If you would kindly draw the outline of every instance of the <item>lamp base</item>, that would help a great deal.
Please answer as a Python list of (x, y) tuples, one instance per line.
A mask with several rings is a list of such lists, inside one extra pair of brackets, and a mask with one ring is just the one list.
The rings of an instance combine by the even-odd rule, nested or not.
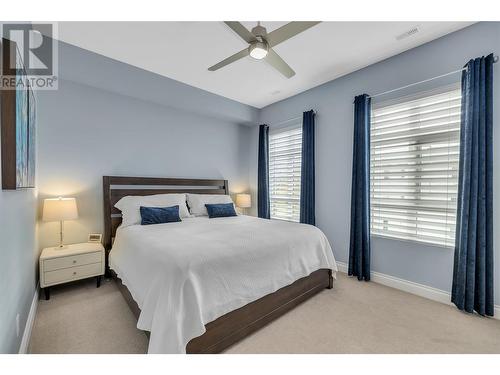
[(61, 250), (68, 249), (68, 246), (67, 245), (64, 245), (60, 246), (54, 246), (53, 249), (56, 250)]
[(67, 246), (63, 244), (64, 234), (64, 223), (61, 219), (60, 224), (60, 237), (59, 246), (53, 248), (56, 250), (60, 250), (67, 249)]

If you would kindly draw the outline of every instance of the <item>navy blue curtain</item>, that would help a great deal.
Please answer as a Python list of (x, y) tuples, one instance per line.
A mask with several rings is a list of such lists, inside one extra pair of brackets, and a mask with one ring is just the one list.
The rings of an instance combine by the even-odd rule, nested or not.
[(270, 209), (269, 186), (269, 125), (260, 125), (259, 130), (259, 139), (258, 162), (258, 217), (270, 219)]
[(315, 114), (313, 110), (311, 110), (303, 113), (302, 136), (301, 176), (300, 210), (300, 222), (308, 224), (315, 225)]
[(349, 254), (348, 276), (357, 276), (358, 280), (370, 281), (370, 196), (369, 192), (370, 176), (370, 121), (371, 99), (366, 93), (355, 97), (354, 108), (354, 134), (353, 155), (352, 178), (351, 203), (350, 243)]
[(494, 312), (493, 269), (493, 139), (492, 131), (493, 99), (493, 54), (486, 57), (477, 58), (468, 62), (462, 76), (462, 102), (460, 144), (459, 177), (456, 235), (452, 292), (452, 302), (460, 309), (471, 313), (475, 310), (478, 314), (493, 316)]

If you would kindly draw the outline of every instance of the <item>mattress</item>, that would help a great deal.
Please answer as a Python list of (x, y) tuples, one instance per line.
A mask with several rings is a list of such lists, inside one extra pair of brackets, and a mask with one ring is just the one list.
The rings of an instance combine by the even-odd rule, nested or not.
[(298, 280), (321, 268), (332, 269), (334, 278), (337, 268), (330, 244), (321, 230), (314, 226), (275, 220), (269, 220), (246, 216), (210, 219), (205, 217), (188, 218), (180, 222), (144, 226), (136, 225), (118, 229), (110, 256), (110, 266), (122, 280), (141, 310), (137, 325), (139, 329), (150, 331), (149, 353), (185, 353), (187, 342), (204, 333), (206, 324), (229, 312), (239, 308)]

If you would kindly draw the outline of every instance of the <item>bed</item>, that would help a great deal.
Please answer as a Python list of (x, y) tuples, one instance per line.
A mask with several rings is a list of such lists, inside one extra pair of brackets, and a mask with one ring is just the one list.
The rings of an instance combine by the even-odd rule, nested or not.
[(244, 216), (210, 219), (206, 217), (187, 218), (181, 222), (145, 226), (137, 225), (120, 228), (121, 214), (114, 206), (122, 197), (134, 195), (142, 196), (167, 193), (228, 194), (228, 180), (127, 177), (103, 176), (103, 185), (106, 262), (107, 275), (115, 278), (120, 290), (138, 320), (138, 328), (147, 331), (150, 338), (148, 353), (218, 353), (278, 317), (325, 288), (331, 289), (337, 268), (328, 241), (322, 232), (313, 226), (260, 219)]

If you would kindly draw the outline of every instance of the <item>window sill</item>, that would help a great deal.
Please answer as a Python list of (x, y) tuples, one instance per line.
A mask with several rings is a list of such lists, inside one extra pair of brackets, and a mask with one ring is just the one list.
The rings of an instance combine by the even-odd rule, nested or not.
[(450, 250), (454, 250), (455, 246), (453, 245), (444, 245), (425, 242), (414, 240), (406, 239), (402, 239), (389, 236), (387, 236), (376, 234), (370, 234), (371, 238), (380, 238), (388, 240), (402, 242), (406, 243), (410, 243), (414, 245), (424, 245), (430, 247), (434, 247), (442, 249)]
[(270, 220), (273, 220), (285, 222), (296, 223), (300, 223), (300, 221), (288, 220), (285, 219), (273, 218), (271, 216)]

